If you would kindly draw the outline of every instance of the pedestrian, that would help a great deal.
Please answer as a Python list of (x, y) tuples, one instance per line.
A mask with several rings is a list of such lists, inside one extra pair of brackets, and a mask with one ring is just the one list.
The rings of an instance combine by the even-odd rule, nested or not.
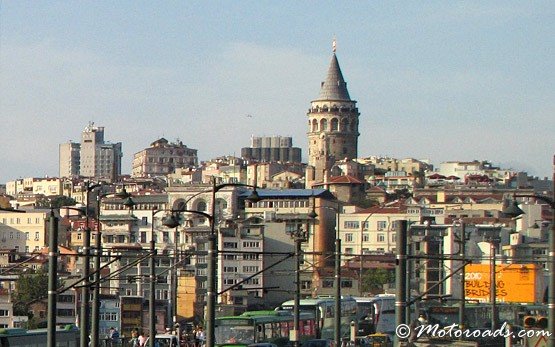
[(137, 330), (135, 329), (134, 328), (131, 332), (131, 336), (130, 343), (131, 347), (138, 347), (139, 345), (138, 337), (139, 335)]
[(195, 335), (196, 346), (199, 347), (200, 347), (204, 346), (206, 338), (205, 333), (202, 326), (199, 326)]
[(138, 341), (138, 346), (141, 347), (145, 346), (146, 344), (146, 338), (142, 332), (140, 334), (139, 332)]
[(411, 345), (415, 342), (416, 342), (419, 337), (422, 336), (422, 331), (424, 328), (428, 323), (428, 322), (425, 315), (420, 313), (419, 317), (410, 324), (410, 332), (409, 341), (408, 341)]

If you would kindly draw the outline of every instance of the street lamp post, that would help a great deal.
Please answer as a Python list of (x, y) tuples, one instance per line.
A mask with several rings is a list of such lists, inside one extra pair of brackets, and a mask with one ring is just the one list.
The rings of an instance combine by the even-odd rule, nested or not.
[(465, 280), (465, 251), (467, 238), (466, 237), (466, 227), (464, 222), (461, 218), (460, 225), (461, 232), (460, 237), (459, 254), (461, 261), (462, 269), (461, 267), (460, 292), (459, 322), (459, 326), (461, 329), (464, 327), (465, 315), (466, 303)]
[(100, 315), (100, 266), (102, 253), (100, 213), (101, 209), (101, 202), (103, 198), (113, 195), (117, 198), (126, 199), (123, 203), (123, 205), (129, 208), (133, 207), (134, 203), (131, 198), (131, 194), (128, 193), (124, 187), (121, 192), (114, 194), (109, 193), (107, 194), (100, 194), (97, 196), (96, 213), (96, 223), (97, 229), (95, 241), (95, 249), (94, 266), (95, 272), (93, 282), (93, 291), (91, 319), (91, 345), (96, 346), (100, 345), (99, 317)]
[(254, 189), (251, 195), (245, 199), (254, 203), (260, 200), (260, 198), (256, 190), (257, 189), (256, 185), (251, 185), (239, 183), (225, 183), (217, 185), (214, 178), (212, 181), (212, 189), (211, 214), (208, 218), (210, 223), (210, 233), (208, 237), (207, 270), (208, 274), (207, 283), (206, 322), (206, 347), (214, 347), (215, 339), (215, 335), (216, 298), (217, 256), (218, 252), (217, 237), (215, 230), (215, 219), (216, 197), (216, 193), (225, 187), (232, 186), (250, 187)]
[(341, 250), (340, 227), (340, 204), (338, 200), (337, 204), (336, 227), (335, 256), (335, 322), (336, 326), (334, 332), (335, 343), (337, 347), (341, 346)]
[(294, 299), (294, 318), (293, 329), (290, 333), (290, 339), (292, 343), (293, 347), (300, 347), (299, 338), (300, 305), (300, 293), (301, 289), (300, 282), (300, 259), (302, 250), (301, 247), (302, 242), (306, 242), (307, 238), (307, 232), (300, 228), (290, 232), (291, 236), (295, 243), (295, 257), (296, 261), (295, 270), (295, 283), (296, 287)]
[(91, 235), (89, 211), (90, 205), (90, 194), (95, 188), (100, 187), (100, 184), (93, 184), (89, 181), (86, 181), (86, 193), (85, 216), (86, 223), (84, 232), (83, 249), (84, 262), (83, 267), (83, 285), (81, 289), (81, 311), (79, 328), (80, 326), (80, 347), (89, 347), (89, 309), (90, 263), (90, 245)]

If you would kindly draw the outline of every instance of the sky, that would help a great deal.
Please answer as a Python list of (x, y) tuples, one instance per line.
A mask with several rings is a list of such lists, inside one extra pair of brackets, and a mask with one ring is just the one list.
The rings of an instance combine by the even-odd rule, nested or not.
[(250, 136), (292, 136), (294, 146), (302, 147), (305, 160), (307, 152), (307, 109), (318, 94), (332, 55), (332, 39), (336, 37), (338, 58), (350, 94), (360, 110), (358, 151), (360, 157), (375, 155), (428, 160), (437, 166), (444, 161), (487, 160), (503, 168), (524, 171), (540, 177), (552, 177), (555, 148), (555, 1), (542, 1), (254, 1), (0, 1), (0, 183), (22, 177), (58, 176), (58, 145), (72, 140), (79, 143), (82, 129), (91, 121), (105, 128), (105, 140), (123, 143), (122, 173), (130, 173), (133, 155), (161, 137), (197, 148), (200, 161), (223, 155), (240, 155), (240, 148), (250, 146)]

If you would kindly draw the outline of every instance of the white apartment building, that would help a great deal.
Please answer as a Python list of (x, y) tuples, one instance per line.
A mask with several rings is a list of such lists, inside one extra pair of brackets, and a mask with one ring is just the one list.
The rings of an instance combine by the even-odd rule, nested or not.
[(419, 222), (421, 218), (420, 210), (410, 210), (405, 206), (398, 203), (387, 206), (377, 206), (351, 213), (343, 213), (339, 215), (340, 222), (340, 226), (339, 230), (342, 241), (342, 252), (345, 256), (345, 260), (349, 259), (349, 255), (395, 253), (396, 251), (396, 223), (400, 220), (408, 220), (409, 222)]
[[(218, 228), (220, 235), (218, 248), (221, 254), (218, 258), (218, 273), (220, 274), (218, 282), (218, 292), (225, 292), (218, 297), (218, 301), (224, 304), (243, 307), (245, 310), (257, 297), (259, 301), (264, 295), (264, 278), (263, 273), (256, 274), (264, 269), (264, 256), (262, 253), (264, 249), (264, 239), (263, 226), (259, 224), (252, 224), (248, 223), (242, 223), (236, 224), (232, 222), (223, 227)], [(236, 287), (229, 289), (235, 285)]]
[(18, 213), (14, 212), (0, 211), (0, 249), (14, 249), (18, 252), (23, 252), (28, 253), (38, 251), (42, 248), (47, 245), (46, 235), (48, 226), (47, 219), (49, 211), (43, 210), (29, 210), (25, 213)]

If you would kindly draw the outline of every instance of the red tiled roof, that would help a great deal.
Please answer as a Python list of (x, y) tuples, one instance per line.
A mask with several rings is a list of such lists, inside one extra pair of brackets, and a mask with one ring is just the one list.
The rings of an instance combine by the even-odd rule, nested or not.
[[(61, 255), (76, 255), (78, 254), (75, 250), (59, 245), (58, 247), (60, 256)], [(40, 250), (40, 253), (44, 254), (48, 254), (49, 250), (49, 247), (45, 247)]]
[(353, 176), (349, 175), (345, 175), (341, 176), (334, 176), (330, 177), (328, 182), (320, 182), (316, 184), (315, 185), (315, 186), (319, 186), (327, 184), (364, 184), (365, 182), (360, 180), (357, 178)]

